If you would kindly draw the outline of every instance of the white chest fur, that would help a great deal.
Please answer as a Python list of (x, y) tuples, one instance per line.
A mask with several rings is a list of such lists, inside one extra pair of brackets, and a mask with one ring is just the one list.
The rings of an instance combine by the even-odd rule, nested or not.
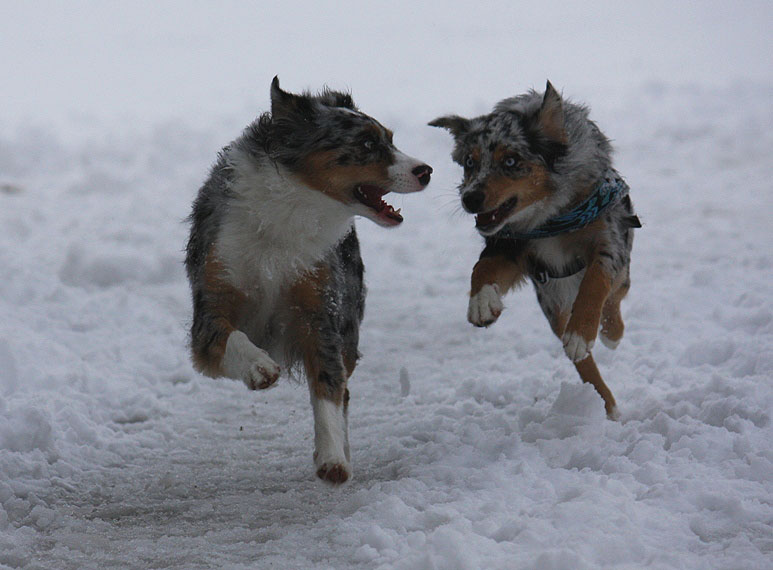
[[(560, 272), (577, 261), (577, 252), (569, 250), (561, 242), (559, 238), (547, 238), (543, 239), (532, 240), (531, 244), (533, 255), (540, 261), (556, 271)], [(539, 287), (543, 295), (550, 298), (553, 308), (563, 312), (571, 310), (581, 281), (584, 274), (584, 269), (573, 275), (565, 278), (551, 279)]]
[(230, 282), (250, 297), (259, 297), (263, 306), (273, 304), (281, 291), (301, 273), (313, 267), (343, 238), (352, 226), (352, 212), (347, 206), (301, 184), (290, 174), (272, 165), (258, 167), (248, 158), (234, 151), (229, 158), (235, 175), (231, 197), (216, 244), (216, 254), (227, 269)]

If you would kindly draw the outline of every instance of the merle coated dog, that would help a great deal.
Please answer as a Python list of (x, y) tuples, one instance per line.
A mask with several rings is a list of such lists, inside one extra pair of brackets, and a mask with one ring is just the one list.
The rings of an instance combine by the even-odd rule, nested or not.
[(614, 397), (601, 376), (590, 352), (600, 325), (602, 343), (614, 349), (624, 334), (619, 304), (630, 288), (629, 266), (634, 231), (640, 224), (628, 195), (628, 186), (612, 167), (612, 145), (592, 120), (586, 107), (565, 101), (548, 81), (545, 93), (531, 92), (499, 102), (491, 113), (471, 120), (454, 115), (437, 118), (430, 125), (448, 129), (456, 139), (452, 158), (465, 169), (460, 189), (463, 208), (475, 216), (477, 230), (485, 239), (485, 247), (472, 271), (468, 318), (473, 325), (483, 327), (495, 322), (504, 308), (500, 297), (529, 278), (534, 285), (541, 308), (583, 381), (591, 383), (602, 397), (608, 417), (616, 419), (619, 415)]
[(350, 95), (326, 89), (317, 95), (284, 92), (275, 77), (271, 86), (271, 110), (246, 127), (242, 135), (222, 150), (193, 205), (186, 263), (193, 299), (191, 342), (194, 365), (209, 377), (225, 376), (243, 381), (252, 390), (273, 386), (280, 374), (280, 367), (305, 372), (309, 385), (315, 425), (314, 460), (318, 477), (333, 484), (344, 483), (351, 475), (348, 435), (348, 380), (358, 360), (358, 332), (364, 309), (363, 265), (353, 218), (360, 215), (388, 228), (399, 225), (404, 218), (383, 199), (388, 192), (408, 193), (422, 190), (430, 182), (431, 167), (400, 152), (393, 143), (391, 131), (356, 107)]

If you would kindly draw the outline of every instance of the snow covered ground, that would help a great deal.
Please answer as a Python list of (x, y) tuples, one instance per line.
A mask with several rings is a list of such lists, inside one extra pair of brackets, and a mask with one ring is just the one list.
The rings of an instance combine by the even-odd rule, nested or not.
[[(0, 568), (435, 568), (440, 569), (773, 568), (773, 159), (773, 80), (770, 2), (594, 2), (566, 6), (556, 2), (475, 6), (397, 2), (368, 10), (363, 3), (317, 2), (301, 7), (151, 3), (2, 3), (0, 38)], [(355, 479), (342, 488), (329, 488), (313, 478), (311, 414), (305, 387), (285, 381), (269, 392), (248, 392), (241, 383), (203, 378), (192, 370), (186, 348), (190, 303), (181, 262), (189, 205), (217, 150), (267, 105), (269, 80), (278, 72), (285, 88), (349, 87), (360, 106), (394, 129), (399, 147), (436, 167), (428, 191), (399, 200), (407, 221), (393, 232), (359, 221), (369, 292), (361, 346), (364, 356), (352, 380), (351, 431)], [(547, 77), (572, 98), (586, 101), (617, 148), (617, 166), (629, 181), (644, 228), (637, 233), (632, 266), (633, 288), (623, 307), (627, 335), (615, 353), (598, 346), (595, 356), (621, 407), (622, 422), (606, 421), (601, 400), (578, 379), (527, 289), (509, 295), (501, 321), (484, 331), (465, 323), (468, 275), (481, 247), (471, 218), (461, 213), (455, 192), (460, 170), (450, 162), (451, 137), (424, 124), (441, 113), (484, 113), (500, 98), (543, 85)]]

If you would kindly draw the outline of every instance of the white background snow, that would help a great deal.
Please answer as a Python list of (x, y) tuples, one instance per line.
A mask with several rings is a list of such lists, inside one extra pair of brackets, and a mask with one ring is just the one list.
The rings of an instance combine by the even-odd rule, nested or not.
[[(0, 1), (0, 566), (15, 568), (435, 568), (440, 569), (773, 568), (773, 187), (773, 5), (769, 2), (630, 2), (358, 3), (122, 2), (20, 2)], [(359, 220), (369, 291), (361, 345), (364, 356), (352, 380), (351, 425), (355, 479), (342, 488), (328, 488), (312, 476), (312, 424), (306, 388), (286, 381), (268, 392), (248, 392), (241, 383), (203, 378), (192, 370), (186, 347), (190, 305), (181, 261), (190, 202), (219, 149), (268, 105), (268, 82), (277, 73), (286, 89), (350, 88), (359, 106), (395, 130), (397, 146), (435, 166), (433, 181), (425, 193), (398, 199), (407, 221), (393, 232)], [(451, 137), (425, 123), (441, 113), (483, 114), (500, 99), (543, 84), (548, 77), (565, 95), (592, 105), (592, 115), (612, 139), (644, 228), (637, 232), (632, 265), (633, 288), (623, 307), (628, 332), (616, 353), (597, 347), (596, 358), (621, 407), (622, 422), (606, 421), (600, 398), (578, 380), (527, 288), (509, 295), (500, 322), (484, 331), (466, 324), (467, 280), (482, 243), (454, 193), (461, 172), (450, 160)]]

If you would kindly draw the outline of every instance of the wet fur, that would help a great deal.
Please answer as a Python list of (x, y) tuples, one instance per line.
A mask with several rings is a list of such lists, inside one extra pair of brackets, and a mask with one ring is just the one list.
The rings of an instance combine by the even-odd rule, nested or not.
[[(612, 163), (612, 149), (608, 140), (589, 116), (588, 107), (564, 101), (549, 82), (544, 93), (531, 92), (499, 102), (492, 113), (471, 119), (452, 115), (435, 119), (430, 125), (448, 129), (456, 139), (452, 158), (464, 168), (464, 178), (459, 188), (464, 209), (477, 215), (478, 228), (485, 240), (485, 246), (472, 273), (468, 318), (475, 326), (490, 326), (502, 312), (501, 295), (530, 279), (535, 287), (539, 304), (553, 331), (562, 341), (567, 355), (574, 363), (583, 381), (591, 383), (603, 398), (608, 417), (618, 417), (616, 402), (600, 375), (590, 352), (600, 326), (603, 342), (614, 349), (624, 332), (620, 303), (630, 287), (630, 258), (634, 228), (639, 224), (628, 196), (606, 210), (601, 217), (581, 230), (543, 239), (521, 240), (503, 238), (499, 233), (504, 227), (523, 233), (538, 227), (552, 217), (566, 212), (589, 196)], [(536, 278), (537, 269), (548, 269), (554, 276), (567, 273), (581, 261), (585, 268), (573, 275), (540, 283)]]
[(272, 109), (247, 127), (241, 136), (223, 149), (192, 206), (190, 235), (186, 252), (186, 267), (191, 287), (193, 306), (191, 345), (193, 361), (198, 370), (212, 377), (225, 376), (241, 380), (251, 389), (265, 389), (276, 383), (281, 368), (307, 377), (315, 420), (315, 461), (318, 477), (333, 484), (344, 483), (351, 474), (347, 427), (348, 399), (347, 382), (355, 368), (358, 357), (359, 326), (363, 317), (365, 297), (362, 262), (353, 216), (364, 215), (383, 225), (395, 225), (394, 217), (383, 216), (357, 199), (353, 191), (364, 183), (395, 192), (419, 191), (428, 184), (431, 168), (403, 154), (392, 144), (392, 132), (356, 108), (349, 94), (326, 90), (317, 95), (282, 92), (275, 77), (271, 90)]

